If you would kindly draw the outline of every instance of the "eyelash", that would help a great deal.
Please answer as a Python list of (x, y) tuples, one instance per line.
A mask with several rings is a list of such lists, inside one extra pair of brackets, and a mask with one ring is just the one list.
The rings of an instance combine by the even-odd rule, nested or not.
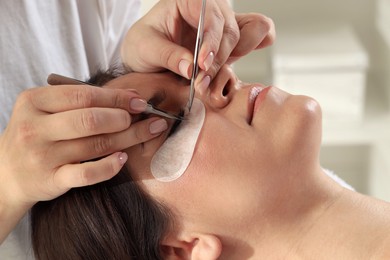
[[(175, 120), (175, 121), (170, 130), (168, 134), (168, 137), (175, 133), (175, 132), (179, 126), (181, 124), (182, 120)], [(182, 108), (179, 113), (179, 117), (183, 117), (184, 115), (184, 111)]]
[[(159, 93), (154, 95), (148, 102), (154, 106), (156, 106), (162, 102), (165, 99), (166, 95), (165, 91)], [(168, 134), (168, 137), (175, 133), (182, 120), (175, 120), (175, 121), (170, 130)], [(147, 114), (141, 113), (139, 119), (139, 120), (143, 120), (148, 118), (149, 117)], [(180, 117), (183, 117), (185, 112), (184, 113), (184, 109), (180, 109), (179, 114)]]

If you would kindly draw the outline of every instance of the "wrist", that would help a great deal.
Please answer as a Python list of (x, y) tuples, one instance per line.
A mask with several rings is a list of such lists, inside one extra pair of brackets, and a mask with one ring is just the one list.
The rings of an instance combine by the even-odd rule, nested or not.
[(7, 178), (4, 174), (5, 169), (3, 167), (0, 171), (0, 244), (1, 244), (22, 218), (28, 211), (32, 207), (34, 203), (25, 202), (18, 196), (18, 192), (14, 185), (12, 181)]
[(8, 235), (28, 211), (32, 206), (33, 204), (30, 205), (21, 203), (17, 204), (6, 200), (5, 196), (1, 196), (2, 194), (1, 189), (0, 192), (0, 245), (5, 240)]

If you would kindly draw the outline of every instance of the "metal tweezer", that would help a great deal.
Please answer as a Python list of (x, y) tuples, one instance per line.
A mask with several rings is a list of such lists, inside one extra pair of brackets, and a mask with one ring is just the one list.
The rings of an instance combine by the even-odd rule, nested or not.
[(148, 113), (158, 115), (167, 118), (178, 120), (184, 120), (184, 118), (182, 116), (174, 115), (170, 113), (166, 112), (152, 106), (151, 104), (147, 103), (147, 106), (145, 111), (144, 112), (144, 113)]
[(192, 73), (190, 88), (189, 99), (186, 108), (187, 112), (189, 113), (191, 109), (193, 102), (195, 92), (194, 83), (195, 85), (195, 80), (198, 74), (199, 67), (198, 66), (198, 58), (200, 49), (203, 41), (204, 27), (204, 20), (206, 5), (206, 0), (202, 0), (202, 4), (199, 21), (196, 40), (195, 47), (193, 64), (194, 66)]
[[(64, 85), (68, 84), (77, 85), (88, 85), (95, 86), (93, 84), (79, 80), (53, 73), (49, 75), (47, 79), (47, 83), (51, 85)], [(170, 113), (163, 111), (152, 106), (151, 104), (147, 103), (147, 105), (146, 109), (143, 113), (155, 114), (156, 115), (171, 119), (180, 120), (185, 119), (181, 116), (174, 115)]]

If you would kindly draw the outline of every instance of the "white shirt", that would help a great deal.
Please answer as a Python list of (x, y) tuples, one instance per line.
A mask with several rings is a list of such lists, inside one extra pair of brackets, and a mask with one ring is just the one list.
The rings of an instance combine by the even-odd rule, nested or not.
[(0, 123), (0, 131), (3, 131), (9, 119), (13, 105), (18, 94), (27, 88), (46, 85), (47, 75), (53, 72), (81, 79), (85, 79), (99, 68), (104, 68), (118, 59), (119, 53), (119, 41), (132, 23), (137, 19), (141, 0), (38, 0), (34, 1), (28, 0), (15, 0), (11, 1), (0, 1), (0, 102), (1, 106)]
[[(37, 86), (45, 86), (48, 74), (56, 73), (80, 79), (85, 79), (99, 68), (106, 68), (111, 64), (119, 61), (119, 48), (120, 42), (127, 30), (138, 18), (141, 0), (13, 0), (11, 1), (0, 1), (0, 100), (1, 107), (0, 118), (0, 133), (4, 130), (10, 117), (13, 105), (19, 93), (26, 89)], [(14, 231), (0, 247), (0, 260), (33, 259), (28, 230), (28, 221), (25, 217)]]

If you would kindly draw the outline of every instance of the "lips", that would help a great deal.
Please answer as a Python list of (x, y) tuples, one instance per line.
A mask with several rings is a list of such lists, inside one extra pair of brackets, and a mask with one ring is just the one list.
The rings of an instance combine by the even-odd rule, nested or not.
[(265, 99), (268, 92), (271, 87), (255, 86), (249, 91), (248, 104), (248, 112), (247, 121), (251, 126), (254, 113), (258, 108), (264, 99)]

